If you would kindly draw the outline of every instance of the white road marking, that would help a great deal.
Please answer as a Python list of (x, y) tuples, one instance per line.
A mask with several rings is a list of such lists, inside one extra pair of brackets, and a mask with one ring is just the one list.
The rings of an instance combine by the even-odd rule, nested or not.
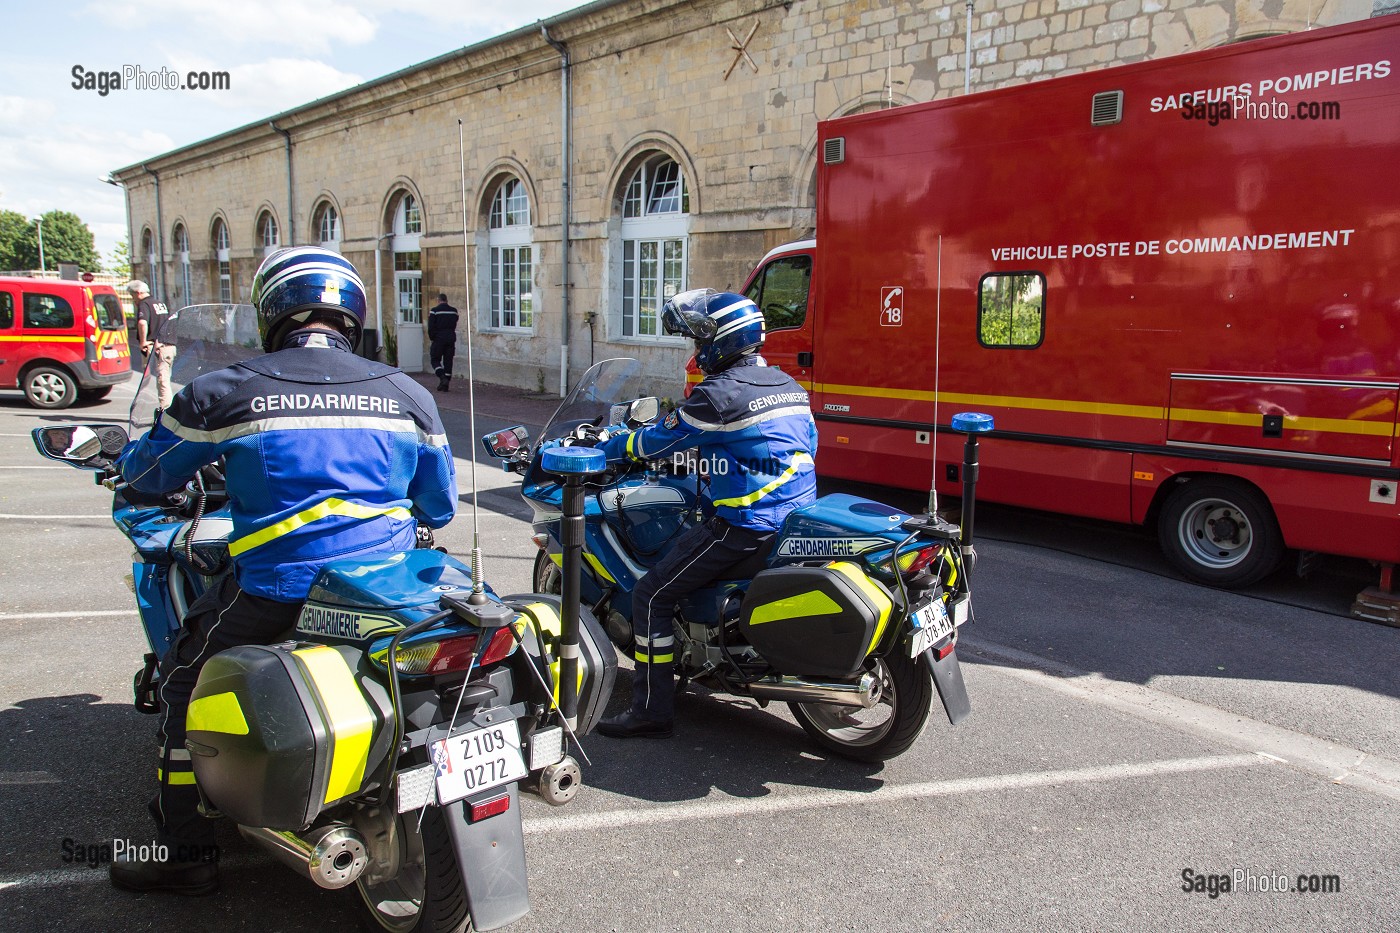
[(958, 649), (968, 657), (984, 657), (1005, 663), (991, 666), (988, 670), (1100, 705), (1186, 733), (1267, 757), (1340, 783), (1400, 801), (1400, 762), (1377, 756), (1304, 733), (1290, 730), (1145, 686), (1112, 680), (1096, 673), (1085, 672), (1022, 650), (963, 636)]
[(110, 513), (66, 514), (34, 514), (0, 513), (0, 519), (33, 520), (39, 521), (52, 520), (66, 520), (100, 518), (110, 518)]
[(92, 611), (21, 612), (0, 613), (0, 621), (13, 621), (29, 619), (91, 618), (96, 617), (134, 616), (139, 615), (138, 610), (95, 610)]
[(1270, 765), (1255, 754), (1177, 759), (1073, 769), (995, 775), (902, 785), (886, 785), (872, 791), (835, 790), (755, 798), (724, 798), (693, 803), (625, 809), (527, 820), (523, 828), (526, 835), (566, 831), (612, 829), (693, 820), (714, 820), (829, 807), (887, 803), (902, 800), (994, 792), (1039, 787), (1101, 782), (1171, 774), (1179, 774)]
[(25, 771), (21, 772), (0, 772), (0, 786), (62, 783), (61, 779), (46, 771)]

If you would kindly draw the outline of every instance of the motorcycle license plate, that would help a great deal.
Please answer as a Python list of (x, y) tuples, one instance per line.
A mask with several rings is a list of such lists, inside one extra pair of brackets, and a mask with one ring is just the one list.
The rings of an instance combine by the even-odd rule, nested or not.
[(522, 779), (529, 773), (522, 757), (519, 730), (514, 720), (467, 732), (433, 743), (432, 756), (437, 772), (438, 803), (446, 805), (475, 792)]
[(910, 657), (917, 657), (947, 636), (955, 627), (954, 621), (949, 615), (941, 599), (936, 599), (915, 611), (911, 617), (911, 623), (914, 629), (910, 644)]

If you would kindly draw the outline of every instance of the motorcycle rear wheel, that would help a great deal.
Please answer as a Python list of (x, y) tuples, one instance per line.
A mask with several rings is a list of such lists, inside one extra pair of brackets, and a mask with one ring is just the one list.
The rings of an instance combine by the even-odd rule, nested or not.
[(449, 831), (438, 807), (428, 807), (418, 832), (418, 811), (398, 814), (395, 834), (399, 840), (401, 869), (393, 879), (373, 885), (360, 881), (355, 884), (369, 913), (368, 929), (389, 931), (393, 933), (470, 933), (472, 925), (464, 883)]
[(933, 686), (930, 673), (921, 660), (895, 653), (885, 657), (869, 657), (865, 669), (879, 679), (881, 690), (880, 701), (870, 710), (819, 703), (789, 703), (799, 724), (818, 745), (840, 756), (864, 762), (881, 762), (897, 756), (909, 749), (920, 736), (927, 722), (933, 699)]

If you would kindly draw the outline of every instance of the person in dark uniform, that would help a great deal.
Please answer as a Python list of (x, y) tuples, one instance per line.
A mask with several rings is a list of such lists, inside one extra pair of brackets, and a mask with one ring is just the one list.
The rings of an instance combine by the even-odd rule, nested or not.
[(456, 334), (459, 317), (458, 311), (447, 303), (447, 295), (441, 292), (438, 296), (438, 304), (429, 311), (427, 332), (430, 342), (430, 362), (439, 380), (438, 391), (448, 391), (452, 374), (455, 352)]
[(291, 628), (319, 570), (331, 560), (367, 558), (414, 548), (418, 522), (437, 529), (453, 519), (457, 500), (454, 461), (432, 396), (398, 369), (354, 355), (367, 308), (364, 287), (354, 267), (339, 255), (313, 246), (280, 250), (265, 259), (254, 277), (253, 296), (266, 355), (197, 377), (180, 391), (147, 434), (128, 445), (117, 462), (131, 499), (177, 491), (202, 467), (223, 458), (233, 526), (228, 548), (235, 571), (191, 605), (173, 646), (161, 663), (158, 791), (150, 806), (165, 859), (111, 864), (111, 882), (122, 889), (197, 895), (217, 888), (213, 823), (198, 813), (199, 797), (185, 736), (190, 696), (206, 659), (237, 645), (272, 643)]
[(681, 293), (663, 305), (662, 320), (666, 332), (694, 339), (696, 364), (706, 375), (683, 404), (659, 424), (611, 436), (601, 446), (610, 461), (651, 461), (681, 450), (697, 448), (700, 461), (708, 466), (715, 517), (685, 532), (661, 561), (640, 580), (633, 594), (632, 623), (636, 645), (632, 703), (626, 711), (600, 721), (597, 730), (605, 736), (665, 738), (672, 734), (674, 690), (673, 667), (673, 620), (679, 598), (722, 577), (725, 572), (769, 545), (788, 513), (815, 500), (814, 458), (817, 436), (807, 392), (784, 372), (767, 366), (758, 354), (764, 339), (764, 317), (752, 301), (739, 295), (703, 289)]

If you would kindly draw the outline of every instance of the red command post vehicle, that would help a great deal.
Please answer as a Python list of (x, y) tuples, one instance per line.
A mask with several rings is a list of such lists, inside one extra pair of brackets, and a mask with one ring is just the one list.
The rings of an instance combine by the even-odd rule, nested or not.
[(951, 414), (971, 408), (994, 414), (996, 430), (986, 442), (978, 495), (1001, 503), (1128, 523), (1156, 523), (1164, 551), (1183, 572), (1205, 583), (1233, 587), (1256, 582), (1279, 565), (1287, 548), (1366, 558), (1381, 564), (1383, 591), (1400, 556), (1400, 453), (1395, 442), (1400, 363), (1400, 15), (824, 122), (819, 128), (817, 237), (770, 252), (744, 286), (769, 318), (765, 356), (809, 387), (820, 436), (818, 471), (828, 476), (926, 489), (932, 472), (930, 436), (938, 426), (940, 491), (958, 494), (958, 437), (947, 431)]
[(44, 409), (62, 409), (80, 401), (94, 401), (106, 397), (116, 385), (132, 376), (125, 315), (113, 287), (76, 281), (0, 276), (0, 388), (19, 388), (32, 406)]

